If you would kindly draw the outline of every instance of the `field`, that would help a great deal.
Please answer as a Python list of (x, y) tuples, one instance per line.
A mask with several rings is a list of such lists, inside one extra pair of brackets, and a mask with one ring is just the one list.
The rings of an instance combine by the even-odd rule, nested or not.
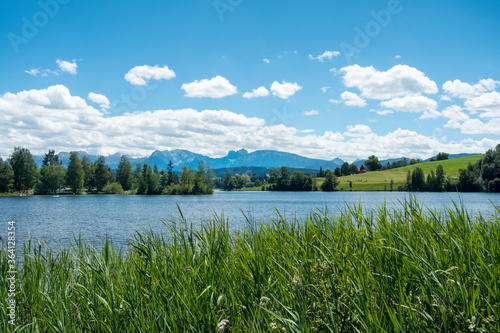
[[(152, 231), (139, 233), (124, 252), (117, 252), (109, 240), (104, 239), (100, 251), (77, 238), (72, 247), (54, 254), (43, 244), (26, 240), (24, 251), (24, 267), (18, 267), (16, 303), (16, 332), (269, 332), (276, 331), (295, 332), (500, 332), (500, 210), (487, 220), (471, 217), (462, 207), (452, 206), (443, 214), (424, 210), (412, 198), (394, 211), (382, 207), (370, 213), (357, 206), (346, 206), (334, 214), (316, 210), (303, 220), (287, 220), (283, 218), (259, 222), (248, 220), (248, 227), (234, 234), (229, 232), (229, 223), (222, 217), (215, 217), (196, 231), (183, 219), (165, 222), (169, 236)], [(8, 264), (6, 246), (3, 241), (0, 256), (0, 332), (13, 332), (7, 316)]]
[[(390, 184), (391, 178), (394, 182), (394, 190), (396, 190), (399, 185), (403, 185), (406, 181), (407, 171), (420, 167), (426, 176), (431, 170), (435, 170), (438, 165), (442, 165), (445, 171), (447, 176), (458, 177), (460, 169), (466, 168), (469, 163), (473, 164), (484, 155), (475, 155), (473, 156), (469, 156), (447, 160), (421, 163), (399, 168), (382, 171), (371, 172), (349, 176), (339, 177), (340, 184), (337, 189), (346, 191), (350, 190), (349, 181), (352, 181), (352, 191), (379, 191), (390, 190)], [(318, 178), (318, 187), (322, 184), (324, 178)]]

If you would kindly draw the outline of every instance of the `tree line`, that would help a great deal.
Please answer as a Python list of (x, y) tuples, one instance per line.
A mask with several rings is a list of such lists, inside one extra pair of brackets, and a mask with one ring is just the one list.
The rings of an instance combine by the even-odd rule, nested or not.
[[(478, 192), (500, 192), (500, 144), (498, 144), (495, 149), (488, 150), (480, 160), (473, 164), (470, 163), (465, 169), (460, 169), (458, 179), (454, 179), (448, 176), (441, 165), (437, 166), (435, 171), (432, 169), (426, 178), (423, 171), (419, 166), (412, 171), (408, 171), (406, 183), (398, 190), (440, 192), (441, 191)], [(448, 159), (448, 154), (442, 155), (438, 154), (436, 161), (441, 160)]]
[[(291, 167), (283, 166), (280, 168), (271, 168), (266, 177), (262, 177), (254, 173), (251, 178), (247, 175), (238, 175), (232, 176), (229, 170), (226, 171), (224, 178), (218, 181), (220, 188), (226, 191), (229, 191), (246, 187), (245, 183), (250, 186), (261, 187), (261, 191), (316, 191), (320, 189), (324, 191), (333, 191), (340, 183), (337, 179), (334, 172), (329, 169), (323, 171), (321, 167), (319, 174), (306, 174), (302, 171), (291, 172)], [(319, 187), (317, 181), (318, 176), (324, 177), (323, 183)]]
[(75, 194), (84, 192), (95, 193), (120, 194), (126, 191), (132, 194), (209, 194), (213, 193), (214, 181), (214, 174), (209, 164), (200, 161), (196, 170), (190, 167), (183, 166), (180, 173), (174, 172), (172, 162), (168, 165), (167, 170), (158, 170), (158, 166), (151, 167), (148, 163), (137, 164), (134, 169), (128, 157), (123, 154), (115, 172), (106, 164), (105, 156), (99, 156), (94, 162), (87, 156), (79, 157), (77, 152), (71, 152), (66, 169), (62, 164), (54, 150), (50, 150), (44, 157), (42, 166), (39, 170), (29, 149), (16, 147), (7, 162), (0, 157), (0, 192), (11, 192), (15, 191), (24, 192), (33, 189), (35, 194), (59, 193), (63, 188)]

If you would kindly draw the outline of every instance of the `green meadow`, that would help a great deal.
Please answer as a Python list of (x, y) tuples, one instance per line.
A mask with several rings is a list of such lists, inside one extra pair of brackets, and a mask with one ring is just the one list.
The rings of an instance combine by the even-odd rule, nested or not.
[(0, 332), (271, 332), (275, 331), (294, 332), (500, 332), (500, 207), (492, 217), (470, 216), (462, 206), (452, 205), (442, 212), (430, 211), (410, 198), (393, 211), (383, 206), (369, 212), (359, 206), (347, 205), (334, 212), (315, 210), (301, 220), (281, 217), (264, 221), (247, 220), (247, 227), (230, 233), (229, 222), (222, 216), (215, 216), (196, 230), (182, 216), (177, 220), (164, 222), (167, 233), (138, 231), (128, 247), (119, 251), (105, 238), (98, 248), (85, 243), (84, 239), (75, 239), (71, 247), (55, 252), (33, 240), (25, 240), (23, 266), (18, 268), (15, 329), (7, 322), (7, 254), (5, 241), (0, 254)]
[[(340, 183), (337, 187), (338, 190), (350, 191), (349, 181), (352, 181), (352, 191), (379, 191), (390, 190), (390, 182), (392, 179), (394, 183), (393, 187), (395, 191), (399, 185), (403, 185), (406, 181), (406, 177), (409, 170), (413, 171), (417, 167), (421, 168), (426, 176), (430, 173), (431, 170), (435, 171), (438, 165), (442, 165), (445, 171), (447, 176), (458, 177), (460, 169), (466, 168), (469, 163), (475, 164), (483, 155), (473, 155), (475, 156), (470, 156), (446, 160), (421, 163), (399, 168), (380, 171), (371, 172), (349, 176), (338, 177)], [(324, 178), (318, 178), (318, 188), (322, 183)]]
[[(446, 176), (455, 177), (459, 177), (459, 170), (466, 168), (469, 163), (475, 164), (483, 155), (470, 156), (439, 161), (428, 162), (411, 165), (404, 167), (380, 171), (370, 172), (347, 176), (337, 177), (340, 182), (336, 189), (346, 191), (379, 191), (390, 190), (390, 183), (392, 179), (394, 183), (393, 188), (395, 191), (399, 185), (403, 185), (406, 181), (406, 177), (409, 170), (413, 171), (417, 167), (421, 168), (426, 176), (431, 170), (435, 171), (438, 165), (442, 165), (446, 173)], [(237, 191), (260, 191), (262, 187), (254, 187), (235, 190)], [(317, 186), (320, 187), (324, 180), (324, 178), (317, 177)], [(352, 181), (352, 189), (349, 182)]]

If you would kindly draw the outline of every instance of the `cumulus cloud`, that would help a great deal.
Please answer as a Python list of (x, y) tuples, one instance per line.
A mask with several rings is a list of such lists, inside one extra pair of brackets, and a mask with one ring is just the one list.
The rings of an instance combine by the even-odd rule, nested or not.
[(77, 73), (77, 65), (74, 59), (72, 62), (70, 62), (58, 59), (56, 61), (60, 69), (64, 72), (66, 72), (72, 75), (76, 75)]
[(347, 106), (363, 107), (366, 106), (366, 101), (358, 96), (357, 94), (347, 91), (346, 91), (341, 94), (341, 98)]
[[(126, 113), (121, 115), (109, 115), (88, 105), (85, 99), (71, 94), (66, 86), (58, 85), (46, 89), (22, 91), (0, 95), (0, 131), (3, 135), (0, 141), (0, 156), (8, 156), (16, 146), (26, 147), (34, 154), (40, 155), (51, 149), (58, 151), (84, 150), (92, 154), (111, 154), (119, 152), (135, 156), (144, 156), (156, 150), (183, 149), (215, 157), (225, 155), (230, 150), (243, 146), (250, 151), (261, 149), (278, 149), (314, 158), (330, 159), (338, 156), (352, 160), (374, 154), (382, 158), (394, 158), (403, 155), (425, 158), (441, 151), (452, 153), (483, 152), (495, 146), (497, 142), (487, 139), (476, 141), (470, 139), (457, 142), (442, 143), (436, 138), (421, 135), (413, 131), (399, 129), (383, 134), (374, 133), (368, 126), (361, 124), (348, 127), (344, 133), (329, 131), (316, 134), (283, 125), (269, 126), (264, 119), (247, 116), (226, 110), (199, 110), (189, 109), (173, 110), (169, 109)], [(500, 127), (497, 120), (483, 123), (487, 130), (497, 133)], [(479, 121), (464, 124), (463, 131), (478, 131)]]
[(210, 79), (195, 80), (194, 82), (182, 84), (181, 89), (185, 91), (185, 97), (199, 97), (220, 98), (236, 94), (237, 92), (237, 87), (233, 85), (225, 78), (221, 76), (217, 76)]
[(338, 51), (326, 51), (316, 57), (315, 57), (310, 54), (309, 55), (309, 59), (312, 60), (317, 60), (321, 62), (324, 62), (325, 59), (331, 60), (333, 57), (337, 57), (341, 55), (342, 54)]
[(441, 113), (435, 110), (431, 110), (433, 109), (429, 110), (425, 110), (421, 116), (420, 115), (419, 119), (435, 119), (440, 117), (441, 115)]
[(423, 93), (430, 94), (434, 94), (438, 92), (437, 84), (428, 78), (424, 73), (412, 67), (405, 65), (397, 65), (385, 72), (379, 71), (372, 66), (366, 67), (362, 67), (358, 65), (350, 65), (352, 66), (343, 67), (340, 71), (344, 74), (343, 79), (344, 85), (349, 88), (354, 87), (358, 88), (361, 92), (361, 96), (371, 99), (379, 99), (377, 100), (391, 99), (395, 97), (419, 95)]
[(263, 86), (262, 86), (255, 89), (253, 89), (252, 92), (245, 92), (242, 97), (250, 99), (250, 98), (263, 97), (267, 96), (270, 94), (268, 90), (268, 89)]
[(164, 79), (169, 80), (176, 77), (175, 72), (166, 66), (161, 67), (157, 66), (141, 65), (143, 66), (137, 66), (131, 69), (126, 73), (124, 78), (133, 85), (143, 86), (147, 84), (150, 79), (158, 80)]
[(466, 101), (464, 105), (468, 109), (474, 112), (481, 111), (486, 111), (480, 115), (481, 117), (488, 118), (500, 117), (500, 93), (495, 91), (493, 92), (485, 93), (479, 96)]
[(365, 136), (372, 133), (372, 131), (370, 127), (366, 125), (362, 124), (358, 124), (354, 126), (351, 125), (347, 126), (347, 131), (342, 135), (346, 136), (357, 137)]
[(293, 95), (297, 92), (302, 89), (302, 87), (296, 83), (292, 83), (283, 81), (283, 83), (280, 83), (276, 81), (274, 81), (271, 86), (271, 91), (273, 95), (283, 99), (286, 99)]
[(266, 58), (264, 58), (263, 61), (264, 62), (268, 64), (270, 63), (270, 60)]
[(329, 102), (336, 104), (340, 104), (342, 102), (339, 100), (333, 99), (329, 99)]
[(321, 88), (320, 88), (323, 93), (326, 93), (329, 88), (330, 90), (330, 87), (323, 87)]
[(381, 102), (380, 105), (383, 107), (392, 109), (397, 111), (408, 112), (420, 112), (428, 110), (435, 110), (437, 107), (437, 102), (434, 100), (424, 96), (406, 96), (404, 97), (400, 97), (394, 98), (390, 100)]
[(320, 113), (316, 110), (310, 110), (308, 111), (303, 111), (303, 115), (310, 116), (317, 115)]
[(480, 80), (477, 84), (472, 85), (468, 83), (462, 82), (457, 79), (453, 81), (447, 81), (442, 85), (443, 89), (448, 95), (452, 97), (456, 97), (464, 99), (468, 99), (473, 97), (495, 89), (495, 87), (499, 82), (492, 79), (484, 79)]
[(110, 102), (108, 98), (104, 95), (91, 92), (90, 92), (88, 96), (88, 100), (98, 104), (102, 108), (100, 109), (106, 110), (110, 108)]

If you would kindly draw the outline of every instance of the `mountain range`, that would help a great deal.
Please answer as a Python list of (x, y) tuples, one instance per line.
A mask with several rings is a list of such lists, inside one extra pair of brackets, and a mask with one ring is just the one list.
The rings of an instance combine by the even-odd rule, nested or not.
[[(319, 170), (320, 168), (333, 170), (344, 163), (343, 159), (337, 158), (330, 160), (314, 159), (301, 156), (296, 154), (272, 150), (258, 150), (250, 153), (244, 149), (229, 151), (225, 157), (215, 158), (191, 152), (187, 150), (175, 149), (176, 150), (158, 151), (154, 151), (149, 157), (134, 158), (130, 158), (130, 162), (135, 166), (138, 163), (147, 163), (154, 167), (155, 163), (159, 169), (166, 168), (171, 160), (175, 171), (179, 171), (182, 166), (190, 166), (196, 170), (199, 161), (203, 161), (210, 164), (213, 169), (222, 172), (221, 170), (229, 169), (233, 170), (244, 167), (263, 168), (268, 169), (273, 167), (278, 168), (284, 165), (294, 169), (315, 170)], [(116, 169), (118, 165), (122, 155), (118, 153), (106, 156), (106, 164), (112, 169)], [(66, 166), (68, 162), (70, 154), (66, 152), (61, 152), (57, 154), (62, 164)], [(78, 154), (80, 158), (87, 156), (93, 161), (97, 160), (98, 155), (91, 155), (85, 152), (80, 151)], [(44, 155), (34, 155), (35, 163), (40, 167), (43, 163)], [(383, 165), (406, 158), (404, 157), (394, 159), (380, 160)], [(450, 154), (449, 159), (475, 154)], [(353, 163), (359, 166), (365, 162), (365, 160), (357, 160)]]
[[(190, 166), (196, 170), (199, 161), (203, 161), (210, 164), (213, 169), (222, 169), (244, 167), (258, 167), (265, 168), (280, 167), (285, 165), (295, 169), (310, 169), (317, 170), (321, 167), (324, 169), (333, 169), (345, 162), (339, 158), (331, 160), (314, 159), (301, 156), (296, 154), (271, 150), (260, 150), (250, 153), (244, 149), (236, 151), (230, 151), (225, 157), (215, 158), (191, 152), (187, 150), (178, 149), (167, 151), (155, 151), (150, 156), (141, 158), (130, 158), (130, 162), (135, 166), (136, 163), (147, 163), (153, 166), (156, 164), (159, 169), (166, 168), (171, 160), (175, 171), (180, 170), (182, 166)], [(116, 169), (121, 158), (121, 154), (117, 153), (112, 155), (106, 156), (106, 164), (112, 169)], [(66, 152), (61, 152), (57, 154), (63, 165), (67, 165), (70, 154)], [(87, 156), (93, 161), (97, 160), (98, 155), (91, 155), (85, 152), (80, 151), (78, 154), (80, 158)], [(34, 156), (36, 164), (40, 167), (43, 163), (43, 154)]]

